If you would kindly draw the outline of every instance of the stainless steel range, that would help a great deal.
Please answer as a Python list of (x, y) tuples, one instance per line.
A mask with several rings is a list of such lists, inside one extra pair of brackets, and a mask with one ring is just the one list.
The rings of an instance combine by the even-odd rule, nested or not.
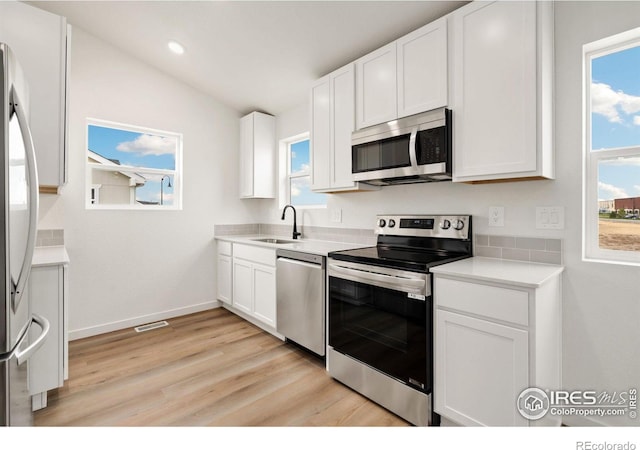
[(329, 291), (329, 337), (327, 359), (328, 370), (331, 376), (416, 425), (439, 425), (440, 417), (432, 411), (433, 370), (432, 293), (431, 267), (472, 256), (472, 217), (467, 215), (379, 215), (377, 219), (377, 246), (330, 253), (328, 263)]

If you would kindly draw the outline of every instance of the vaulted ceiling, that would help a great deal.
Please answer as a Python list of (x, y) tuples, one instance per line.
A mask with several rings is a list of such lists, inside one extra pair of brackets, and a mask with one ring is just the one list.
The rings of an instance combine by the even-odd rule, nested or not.
[[(68, 18), (68, 22), (123, 50), (138, 59), (210, 95), (244, 114), (256, 110), (277, 114), (303, 103), (307, 99), (309, 87), (314, 80), (407, 33), (462, 6), (467, 1), (33, 1), (27, 3)], [(186, 49), (184, 55), (174, 55), (166, 48), (169, 40), (179, 41)]]

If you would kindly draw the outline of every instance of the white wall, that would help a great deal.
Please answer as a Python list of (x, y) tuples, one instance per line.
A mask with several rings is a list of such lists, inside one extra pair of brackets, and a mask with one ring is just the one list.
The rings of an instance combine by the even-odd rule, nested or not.
[[(70, 329), (72, 338), (159, 319), (215, 305), (213, 224), (253, 222), (250, 204), (238, 200), (237, 156), (240, 114), (209, 97), (145, 65), (80, 29), (74, 28), (72, 37), (70, 113), (69, 182), (57, 200), (45, 199), (42, 228), (54, 226), (63, 216), (66, 246), (70, 257)], [(183, 211), (102, 211), (85, 209), (86, 121), (88, 117), (183, 133)], [(173, 55), (167, 54), (167, 63), (180, 63)]]
[[(384, 187), (381, 191), (330, 195), (327, 210), (312, 210), (305, 212), (305, 225), (338, 226), (353, 228), (373, 228), (374, 216), (380, 213), (450, 213), (473, 214), (475, 233), (563, 238), (566, 270), (563, 279), (563, 383), (565, 388), (579, 390), (593, 389), (619, 392), (640, 385), (640, 299), (637, 267), (581, 262), (581, 241), (582, 93), (582, 45), (609, 35), (640, 26), (640, 2), (557, 2), (555, 20), (556, 42), (556, 180), (474, 185), (442, 183)], [(537, 230), (535, 225), (535, 206), (565, 206), (565, 231)], [(306, 104), (278, 117), (278, 130), (308, 131), (300, 121), (301, 111), (309, 110)], [(505, 206), (505, 228), (488, 227), (488, 206)], [(275, 224), (280, 220), (276, 202), (270, 202), (261, 212), (261, 221)], [(602, 418), (594, 421), (612, 425), (639, 425), (625, 416), (620, 418)], [(343, 224), (329, 222), (329, 211), (333, 208), (342, 208)], [(565, 421), (570, 424), (595, 423), (571, 418)]]

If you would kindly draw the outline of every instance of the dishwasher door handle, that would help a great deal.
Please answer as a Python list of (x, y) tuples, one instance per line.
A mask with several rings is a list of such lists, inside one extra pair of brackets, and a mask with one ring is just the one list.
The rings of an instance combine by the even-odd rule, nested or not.
[(311, 269), (322, 270), (322, 266), (319, 264), (310, 263), (293, 259), (292, 259), (285, 257), (277, 257), (277, 262), (300, 265), (301, 266), (311, 268)]

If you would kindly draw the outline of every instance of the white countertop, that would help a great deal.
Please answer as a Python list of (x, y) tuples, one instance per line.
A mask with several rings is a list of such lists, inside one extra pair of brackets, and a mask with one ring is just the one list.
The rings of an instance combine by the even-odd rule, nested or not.
[(489, 281), (521, 287), (534, 288), (540, 287), (546, 281), (564, 271), (564, 266), (517, 261), (483, 257), (473, 257), (430, 268), (431, 273), (482, 281)]
[(331, 252), (336, 251), (347, 250), (357, 248), (370, 247), (371, 244), (337, 242), (329, 241), (306, 239), (298, 239), (296, 243), (276, 244), (256, 241), (252, 239), (263, 239), (270, 238), (286, 240), (292, 239), (280, 236), (251, 235), (249, 236), (226, 235), (224, 236), (216, 236), (215, 239), (235, 243), (239, 243), (264, 247), (278, 249), (279, 248), (326, 256)]
[(32, 261), (32, 267), (39, 267), (57, 265), (66, 265), (71, 262), (64, 246), (48, 246), (44, 247), (35, 247), (34, 254)]

